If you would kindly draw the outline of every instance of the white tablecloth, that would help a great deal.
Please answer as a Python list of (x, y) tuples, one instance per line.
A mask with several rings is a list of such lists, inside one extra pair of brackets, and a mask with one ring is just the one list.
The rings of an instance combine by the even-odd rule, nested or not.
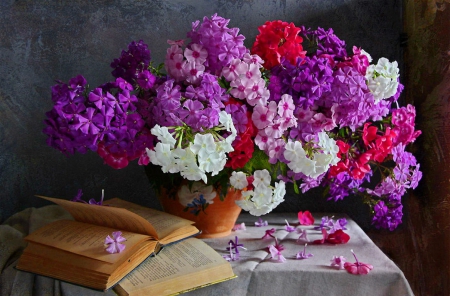
[[(284, 228), (286, 218), (293, 227), (299, 224), (295, 213), (270, 214), (262, 217), (270, 223), (265, 227), (254, 227), (255, 217), (244, 212), (237, 221), (246, 223), (246, 230), (233, 231), (228, 237), (203, 240), (224, 256), (228, 253), (226, 249), (229, 241), (237, 236), (246, 249), (240, 249), (240, 260), (230, 262), (238, 278), (186, 293), (186, 295), (384, 295), (414, 295), (402, 272), (370, 239), (355, 222), (346, 217), (348, 222), (346, 231), (351, 237), (347, 244), (335, 245), (326, 244), (320, 245), (308, 243), (307, 253), (312, 253), (313, 257), (301, 261), (295, 258), (297, 252), (302, 251), (304, 244), (297, 241), (299, 234), (295, 232), (288, 233)], [(58, 206), (52, 205), (37, 209), (31, 208), (16, 214), (0, 225), (0, 290), (2, 295), (114, 295), (114, 291), (101, 292), (21, 271), (14, 268), (18, 258), (25, 245), (23, 237), (38, 228), (56, 219), (70, 218), (70, 215)], [(374, 268), (368, 275), (354, 275), (330, 266), (330, 261), (333, 256), (344, 256), (349, 262), (355, 262), (351, 249), (357, 254), (359, 261), (372, 264)], [(261, 239), (267, 229), (276, 228), (274, 235), (285, 248), (282, 253), (287, 260), (284, 264), (273, 260), (267, 250), (268, 245), (274, 244), (274, 239)], [(312, 230), (313, 226), (300, 226), (306, 230), (311, 241), (323, 237), (320, 231)], [(326, 214), (314, 214), (316, 225), (320, 224), (320, 218)], [(343, 218), (343, 215), (336, 215), (334, 219)]]

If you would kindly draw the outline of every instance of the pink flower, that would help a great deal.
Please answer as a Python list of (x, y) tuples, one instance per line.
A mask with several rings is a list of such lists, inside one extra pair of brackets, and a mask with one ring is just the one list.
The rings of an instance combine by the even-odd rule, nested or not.
[(304, 211), (306, 212), (299, 211), (298, 214), (298, 219), (301, 225), (313, 225), (314, 223), (314, 219), (312, 215), (309, 211)]
[(307, 230), (305, 229), (297, 229), (297, 231), (300, 235), (298, 239), (296, 240), (298, 241), (305, 242), (309, 242), (309, 240), (307, 236)]
[(372, 265), (360, 262), (358, 260), (356, 256), (353, 251), (352, 249), (351, 251), (356, 261), (355, 263), (346, 262), (344, 265), (344, 267), (349, 273), (354, 274), (362, 274), (360, 275), (368, 274), (373, 268), (373, 266)]
[(295, 231), (295, 227), (290, 225), (288, 221), (286, 220), (285, 219), (286, 224), (285, 226), (285, 230), (288, 232), (293, 232)]
[(184, 54), (188, 62), (194, 62), (197, 64), (202, 64), (205, 62), (208, 55), (208, 52), (204, 49), (202, 45), (196, 44), (192, 44), (190, 47), (192, 48), (186, 48)]
[(281, 254), (281, 251), (277, 249), (274, 245), (270, 245), (269, 247), (269, 251), (272, 259), (276, 259), (277, 261), (282, 263), (286, 261), (285, 257)]
[(244, 222), (240, 223), (242, 224), (237, 224), (233, 227), (233, 231), (242, 230), (246, 230), (246, 226)]
[(265, 106), (261, 105), (256, 105), (253, 112), (252, 117), (253, 122), (258, 129), (263, 129), (267, 127), (272, 121), (276, 112), (272, 111), (270, 107), (277, 104), (275, 102), (271, 101), (269, 104), (269, 109)]
[(333, 256), (333, 259), (332, 257), (330, 266), (335, 266), (339, 268), (337, 269), (344, 269), (344, 265), (346, 262), (346, 258), (345, 258), (342, 256)]
[(297, 253), (296, 256), (297, 259), (307, 259), (313, 256), (314, 255), (309, 253), (307, 254), (306, 252), (306, 248), (307, 244), (304, 245), (304, 250), (300, 252)]

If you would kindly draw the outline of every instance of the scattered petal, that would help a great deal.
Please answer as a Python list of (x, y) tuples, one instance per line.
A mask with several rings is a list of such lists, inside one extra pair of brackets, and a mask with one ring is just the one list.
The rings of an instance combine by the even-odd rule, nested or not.
[(255, 226), (258, 227), (268, 226), (268, 221), (263, 221), (260, 217), (256, 223), (255, 221)]
[(242, 224), (236, 224), (233, 228), (232, 230), (234, 231), (241, 230), (246, 230), (246, 226), (244, 222), (240, 223)]
[(282, 262), (282, 263), (286, 261), (285, 257), (281, 254), (281, 251), (277, 249), (274, 245), (271, 245), (267, 248), (269, 248), (269, 253), (270, 251), (271, 257), (272, 259), (276, 259), (278, 262)]
[(230, 261), (234, 261), (239, 260), (239, 253), (233, 253), (233, 249), (232, 245), (233, 243), (231, 240), (229, 243), (229, 247), (227, 247), (227, 251), (228, 249), (230, 253), (229, 255), (224, 255), (222, 256), (225, 260)]
[(343, 244), (347, 243), (350, 239), (350, 236), (346, 233), (341, 230), (336, 231), (333, 233), (328, 234), (327, 230), (324, 227), (322, 230), (322, 235), (323, 235), (322, 239), (313, 241), (314, 244), (322, 244), (326, 243), (333, 244)]
[(357, 274), (364, 275), (369, 273), (373, 268), (374, 267), (370, 264), (359, 262), (353, 250), (351, 250), (356, 261), (355, 263), (346, 262), (344, 263), (344, 267), (347, 271), (348, 272), (352, 274)]
[(275, 228), (271, 228), (271, 229), (265, 231), (265, 235), (261, 238), (263, 239), (267, 237), (271, 237), (274, 238), (273, 234), (275, 233)]
[(305, 229), (297, 229), (297, 233), (301, 234), (300, 235), (298, 239), (297, 240), (297, 241), (302, 242), (308, 242), (310, 241), (308, 237), (307, 236), (307, 230)]
[(342, 230), (340, 229), (332, 233), (330, 233), (325, 241), (332, 244), (343, 244), (347, 243), (350, 239), (350, 236)]
[(285, 230), (288, 232), (293, 232), (295, 231), (295, 227), (291, 226), (287, 220), (285, 220), (286, 224), (285, 226)]
[(108, 235), (105, 239), (105, 243), (106, 249), (107, 252), (112, 254), (114, 253), (118, 253), (122, 252), (125, 248), (125, 245), (121, 243), (127, 240), (125, 238), (121, 236), (122, 232), (121, 231), (117, 231), (112, 233), (112, 238)]
[(324, 228), (320, 231), (322, 231), (322, 235), (323, 235), (322, 239), (316, 240), (313, 241), (313, 244), (324, 244), (328, 236), (327, 230)]
[(314, 223), (314, 219), (312, 215), (309, 211), (304, 211), (306, 212), (299, 211), (298, 214), (298, 219), (301, 225), (313, 225)]
[(338, 267), (339, 270), (344, 269), (344, 265), (346, 262), (346, 258), (345, 258), (342, 256), (333, 256), (333, 259), (332, 257), (330, 266), (334, 266)]
[(307, 244), (304, 245), (304, 250), (300, 252), (297, 253), (296, 256), (297, 259), (307, 259), (313, 256), (314, 255), (309, 253), (307, 254), (306, 252), (306, 248)]
[(241, 245), (238, 241), (238, 237), (236, 235), (235, 237), (235, 241), (231, 240), (229, 242), (230, 247), (227, 247), (227, 251), (228, 250), (234, 249), (235, 254), (238, 255), (239, 253), (239, 248), (246, 249), (242, 243)]

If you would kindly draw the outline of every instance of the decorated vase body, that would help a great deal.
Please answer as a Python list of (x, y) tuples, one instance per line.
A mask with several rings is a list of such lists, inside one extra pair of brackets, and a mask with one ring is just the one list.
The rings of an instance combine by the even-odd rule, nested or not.
[(220, 194), (224, 192), (211, 185), (206, 185), (202, 182), (195, 182), (190, 185), (185, 181), (181, 185), (170, 190), (162, 188), (159, 194), (159, 200), (165, 212), (196, 222), (195, 225), (202, 233), (197, 237), (204, 238), (222, 237), (229, 234), (234, 226), (241, 211), (240, 207), (236, 205), (235, 201), (241, 198), (241, 191), (230, 188), (226, 189), (226, 193), (221, 199)]

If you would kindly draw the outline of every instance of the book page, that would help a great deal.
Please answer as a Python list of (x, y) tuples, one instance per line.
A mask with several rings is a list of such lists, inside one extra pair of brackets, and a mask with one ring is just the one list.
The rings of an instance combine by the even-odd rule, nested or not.
[(106, 251), (104, 243), (107, 235), (112, 236), (112, 229), (91, 224), (83, 223), (71, 220), (57, 220), (35, 231), (26, 237), (26, 240), (45, 245), (80, 255), (110, 263), (115, 263), (124, 256), (129, 256), (129, 253), (133, 251), (133, 247), (146, 240), (150, 240), (149, 236), (130, 232), (122, 231), (122, 236), (127, 240), (123, 243), (126, 247), (123, 252), (111, 254)]
[(142, 217), (148, 221), (153, 226), (157, 233), (159, 238), (161, 239), (167, 236), (178, 229), (182, 228), (187, 225), (191, 225), (195, 222), (179, 217), (160, 211), (142, 206), (122, 200), (117, 198), (113, 198), (103, 203), (115, 207), (124, 208)]
[(39, 197), (58, 204), (70, 213), (76, 221), (112, 228), (114, 229), (149, 235), (157, 239), (159, 238), (157, 232), (148, 220), (145, 219), (134, 213), (123, 208), (87, 204), (37, 195)]
[(201, 285), (230, 278), (234, 276), (230, 264), (218, 253), (201, 240), (194, 238), (190, 238), (166, 247), (155, 257), (148, 258), (122, 280), (118, 285), (119, 290), (132, 295), (134, 291), (158, 291), (158, 294), (166, 294), (157, 289), (171, 290), (171, 293)]

